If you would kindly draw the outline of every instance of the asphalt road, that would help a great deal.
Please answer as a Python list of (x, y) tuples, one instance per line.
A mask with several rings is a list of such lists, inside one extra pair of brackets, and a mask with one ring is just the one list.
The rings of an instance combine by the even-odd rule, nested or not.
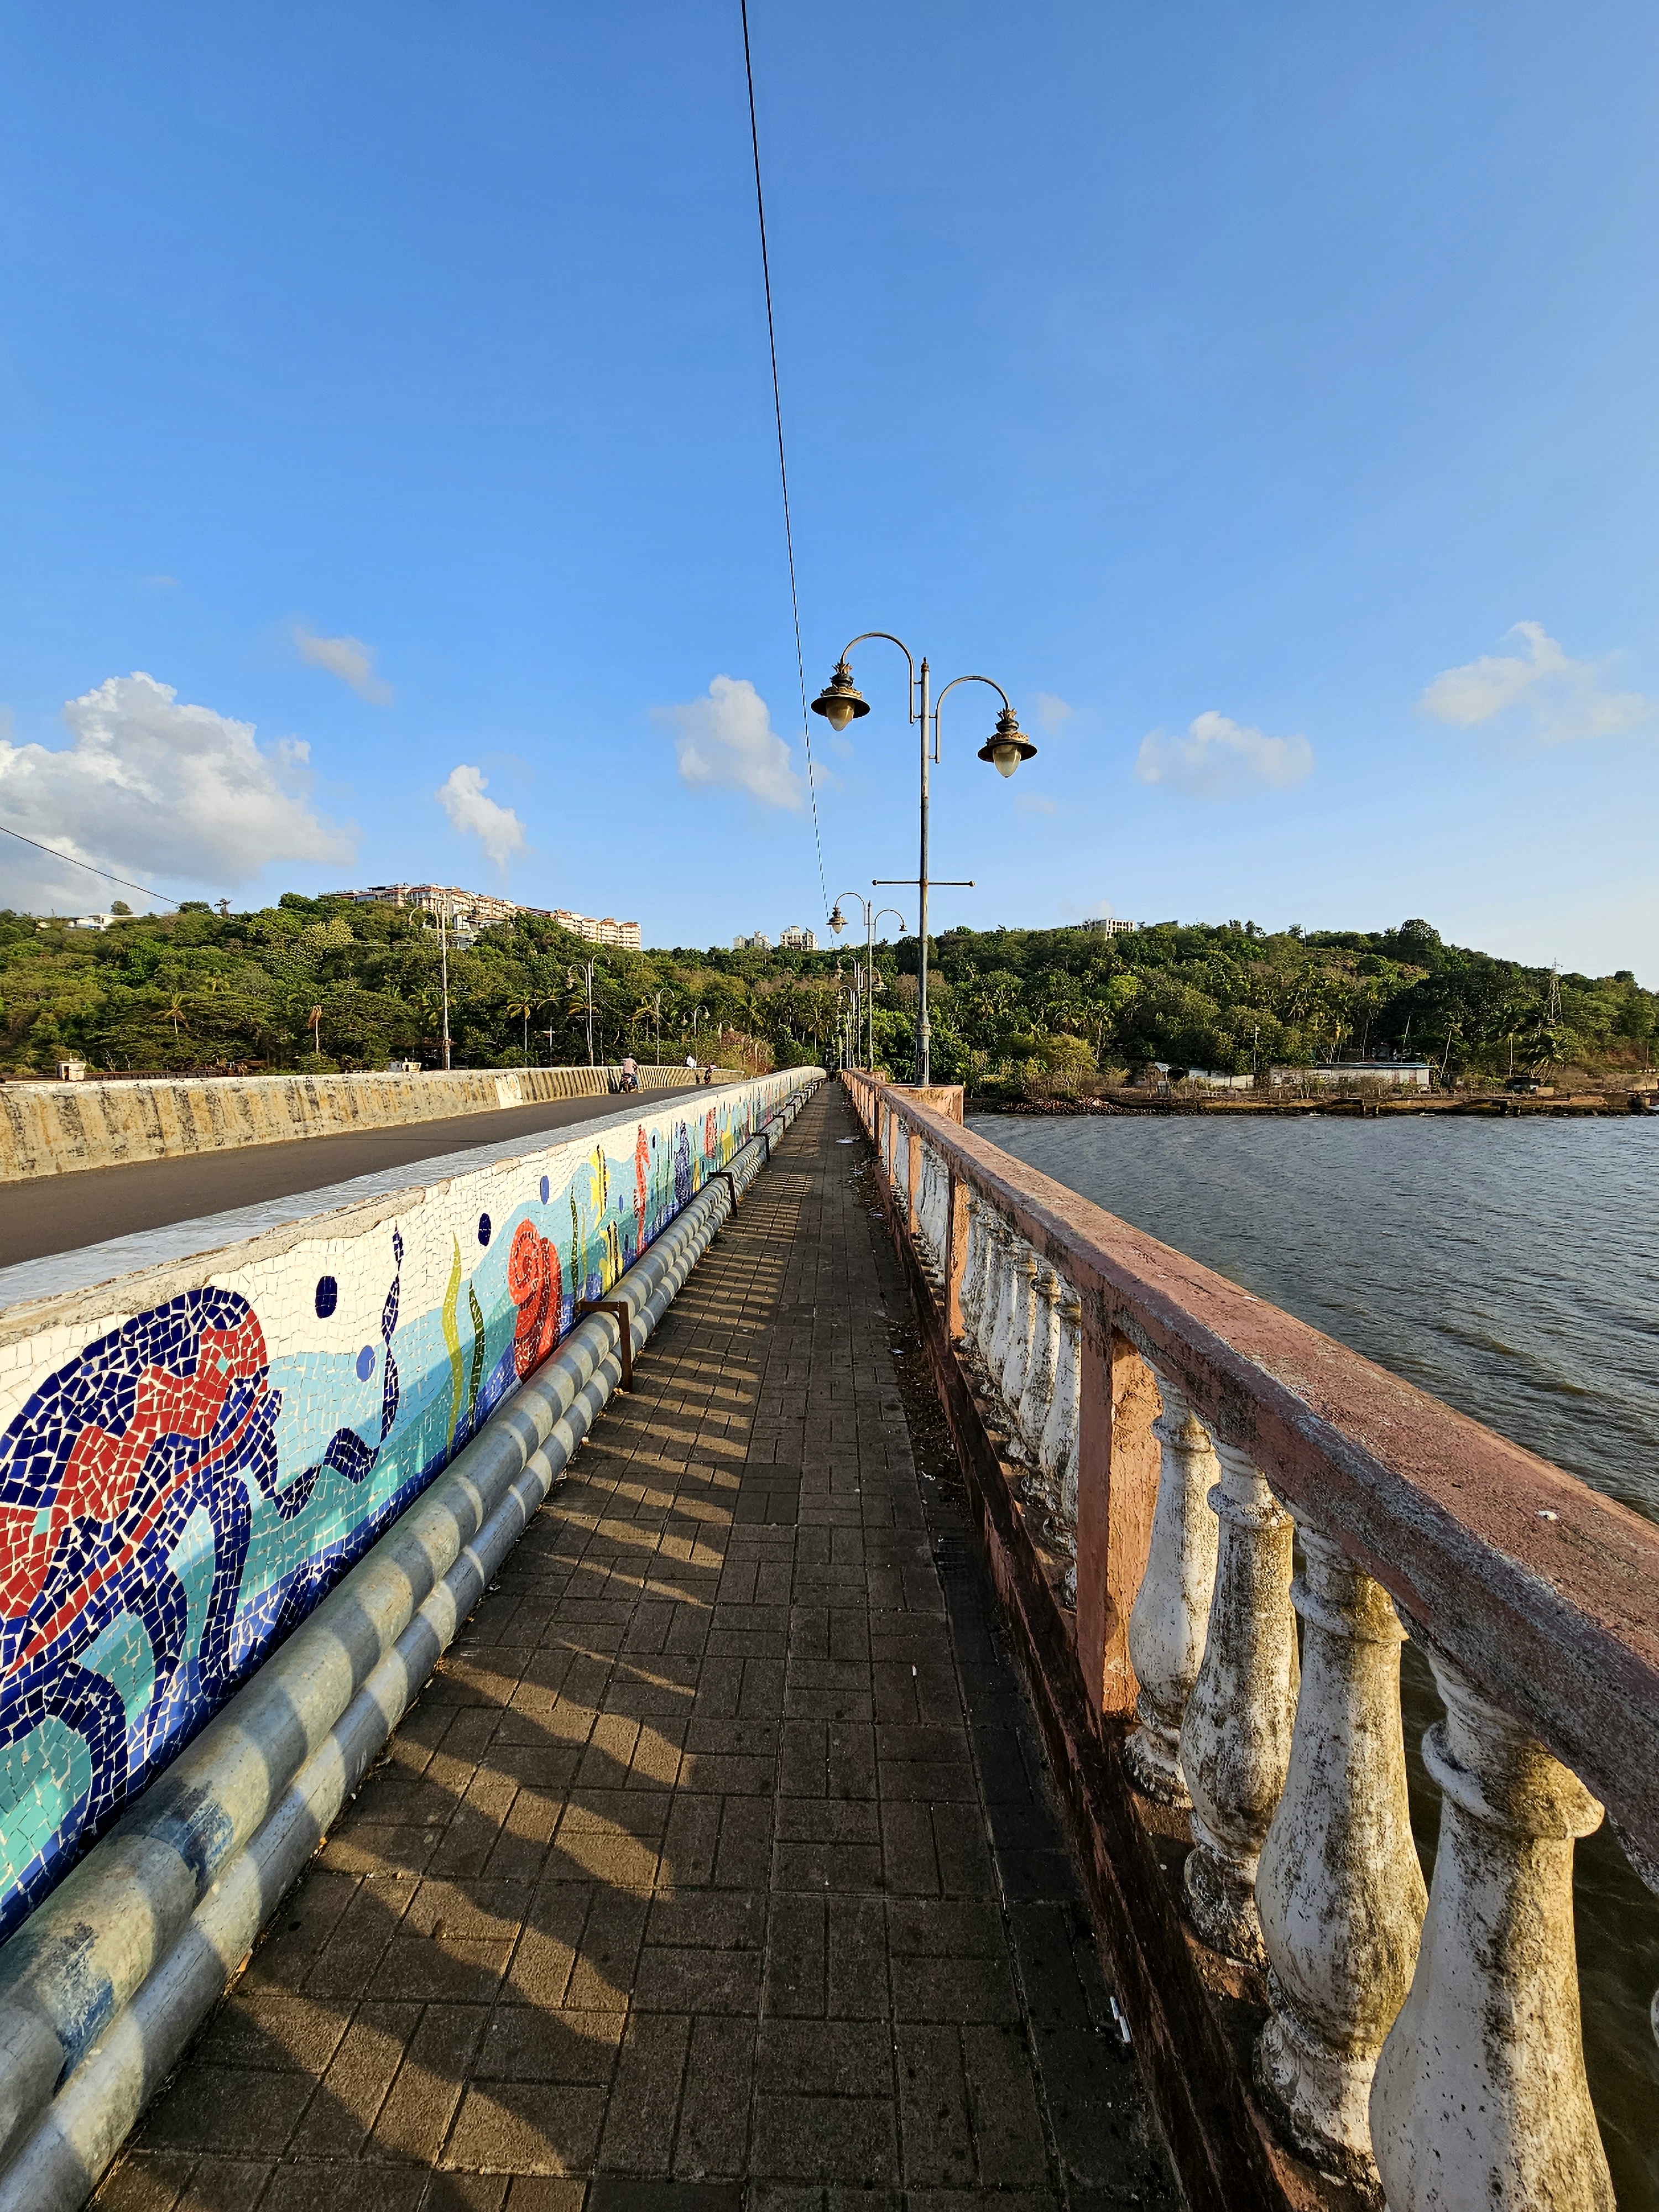
[[(529, 1106), (82, 1171), (0, 1185), (0, 1267), (238, 1207), (320, 1188), (347, 1179), (483, 1146), (570, 1128), (618, 1111), (625, 1101), (616, 1096), (551, 1101)], [(642, 1108), (671, 1103), (679, 1092), (640, 1093)], [(698, 1092), (704, 1103), (726, 1085)]]

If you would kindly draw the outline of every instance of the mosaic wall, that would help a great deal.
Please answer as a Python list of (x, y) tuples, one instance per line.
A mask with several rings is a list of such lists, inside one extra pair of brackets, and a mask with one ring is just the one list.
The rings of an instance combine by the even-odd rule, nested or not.
[(288, 1231), (202, 1259), (194, 1284), (147, 1310), (122, 1312), (118, 1280), (93, 1341), (48, 1325), (0, 1350), (0, 1936), (9, 1932), (105, 1826), (307, 1613), (570, 1328), (574, 1300), (598, 1297), (799, 1080), (777, 1076), (730, 1091), (702, 1113), (680, 1103), (317, 1221), (316, 1232)]

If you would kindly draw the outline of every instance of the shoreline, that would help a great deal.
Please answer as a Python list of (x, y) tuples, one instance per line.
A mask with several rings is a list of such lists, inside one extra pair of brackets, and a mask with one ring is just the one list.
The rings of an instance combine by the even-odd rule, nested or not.
[(1652, 1095), (1635, 1091), (1552, 1098), (1482, 1096), (1462, 1098), (1443, 1095), (1395, 1099), (1345, 1097), (1259, 1100), (1233, 1097), (1182, 1098), (1150, 1094), (1140, 1099), (1119, 1096), (1106, 1099), (1000, 1102), (974, 1097), (964, 1101), (966, 1113), (971, 1115), (1003, 1115), (1030, 1118), (1101, 1117), (1123, 1115), (1300, 1117), (1313, 1115), (1364, 1119), (1449, 1116), (1490, 1119), (1649, 1117), (1659, 1110)]

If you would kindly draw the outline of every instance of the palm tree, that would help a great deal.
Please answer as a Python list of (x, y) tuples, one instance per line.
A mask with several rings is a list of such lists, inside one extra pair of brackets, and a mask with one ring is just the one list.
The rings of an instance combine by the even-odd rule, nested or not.
[(509, 1018), (520, 1018), (522, 1025), (524, 1061), (528, 1064), (528, 1020), (536, 1010), (538, 1002), (523, 994), (510, 1000), (506, 1009)]
[(188, 1027), (188, 1000), (183, 994), (175, 990), (161, 1006), (162, 1018), (170, 1019), (174, 1029), (175, 1041), (179, 1039), (182, 1028)]

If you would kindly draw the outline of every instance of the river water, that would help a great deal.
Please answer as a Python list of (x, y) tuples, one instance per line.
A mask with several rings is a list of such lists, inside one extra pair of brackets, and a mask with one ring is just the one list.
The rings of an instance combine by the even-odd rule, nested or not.
[[(972, 1129), (1050, 1176), (1657, 1521), (1659, 1517), (1659, 1120), (1237, 1118), (1151, 1115), (1066, 1118), (975, 1116)], [(1577, 1905), (1587, 2064), (1622, 2212), (1659, 2212), (1659, 2057), (1647, 2016), (1659, 1978), (1659, 1908), (1605, 1829), (1578, 1848)], [(1417, 1736), (1437, 1708), (1425, 1665), (1408, 1647), (1405, 1700), (1419, 1844), (1431, 1860), (1438, 1806), (1417, 1757)]]

